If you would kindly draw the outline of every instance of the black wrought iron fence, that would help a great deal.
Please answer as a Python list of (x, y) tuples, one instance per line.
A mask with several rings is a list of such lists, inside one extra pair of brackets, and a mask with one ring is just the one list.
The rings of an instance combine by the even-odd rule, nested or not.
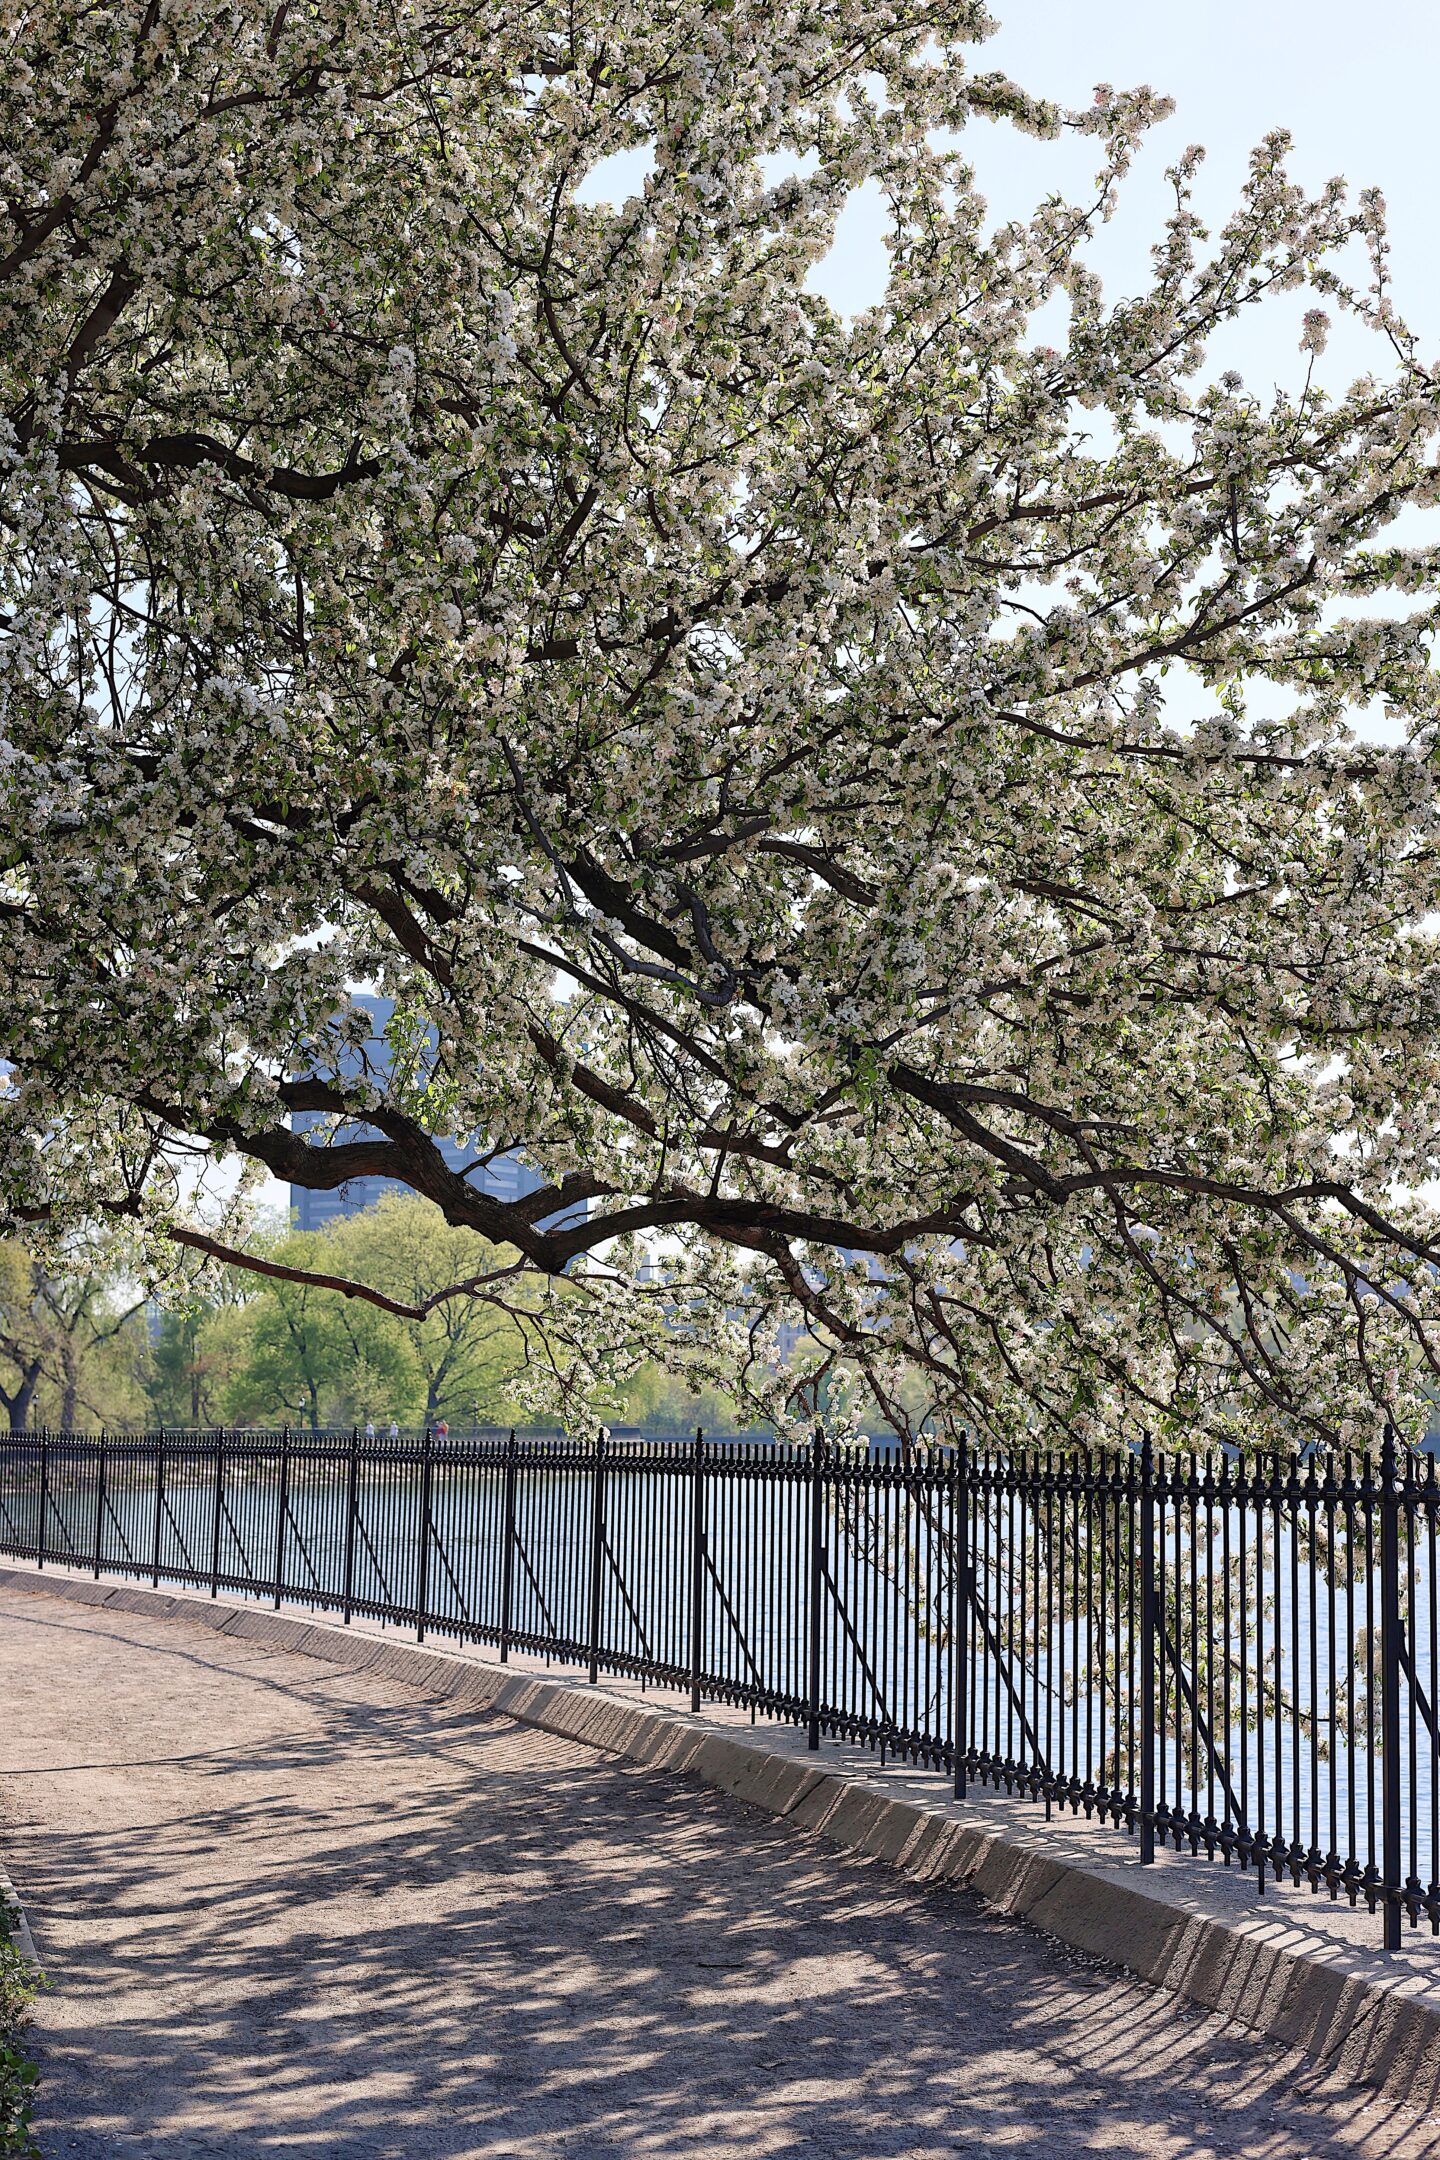
[(1387, 1439), (1382, 1452), (1285, 1459), (991, 1450), (659, 1441), (207, 1434), (85, 1437), (30, 1433), (0, 1440), (0, 1550), (35, 1561), (372, 1617), (579, 1665), (589, 1674), (623, 1673), (804, 1725), (813, 1747), (826, 1735), (860, 1741), (948, 1774), (958, 1795), (973, 1781), (1108, 1821), (1137, 1835), (1144, 1860), (1160, 1841), (1381, 1911), (1392, 1948), (1406, 1920), (1440, 1933), (1440, 1758), (1435, 1709), (1440, 1647), (1436, 1568), (1437, 1464)]

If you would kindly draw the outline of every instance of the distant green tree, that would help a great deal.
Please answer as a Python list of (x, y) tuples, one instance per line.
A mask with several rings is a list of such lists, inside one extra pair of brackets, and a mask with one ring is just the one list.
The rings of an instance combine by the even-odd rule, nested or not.
[(709, 1431), (734, 1431), (748, 1428), (753, 1418), (753, 1408), (741, 1406), (731, 1394), (699, 1378), (694, 1385), (651, 1360), (640, 1366), (621, 1393), (621, 1420), (658, 1431), (677, 1432), (699, 1426)]
[[(337, 1220), (318, 1236), (328, 1270), (366, 1284), (409, 1306), (422, 1306), (440, 1291), (494, 1272), (505, 1264), (494, 1248), (474, 1232), (448, 1225), (427, 1202), (411, 1194), (393, 1194), (362, 1213)], [(421, 1318), (401, 1323), (425, 1382), (423, 1414), (428, 1422), (440, 1417), (477, 1424), (506, 1421), (515, 1415), (511, 1388), (524, 1356), (524, 1344), (515, 1324), (502, 1309), (470, 1294), (447, 1297)]]
[(200, 1427), (220, 1423), (229, 1390), (248, 1351), (248, 1324), (244, 1306), (254, 1295), (254, 1278), (245, 1283), (245, 1301), (225, 1296), (194, 1299), (181, 1308), (163, 1312), (153, 1345), (147, 1388), (156, 1415), (161, 1424)]
[(79, 1423), (128, 1423), (145, 1415), (146, 1401), (142, 1379), (148, 1348), (142, 1316), (144, 1300), (100, 1248), (79, 1242), (60, 1259), (41, 1258), (13, 1239), (0, 1242), (0, 1403), (13, 1430), (44, 1423), (69, 1432)]
[[(236, 1367), (221, 1391), (220, 1406), (228, 1417), (240, 1420), (298, 1418), (312, 1428), (371, 1416), (411, 1422), (424, 1414), (426, 1379), (406, 1327), (394, 1317), (371, 1305), (304, 1282), (270, 1279), (244, 1309)], [(327, 1240), (319, 1235), (296, 1235), (282, 1241), (272, 1253), (276, 1264), (321, 1273), (330, 1257)]]

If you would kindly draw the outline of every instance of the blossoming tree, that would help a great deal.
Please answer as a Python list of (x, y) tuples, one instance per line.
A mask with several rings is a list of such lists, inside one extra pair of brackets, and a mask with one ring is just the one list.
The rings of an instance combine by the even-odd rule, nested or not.
[[(1435, 498), (1436, 385), (1389, 297), (1381, 204), (1291, 183), (1282, 136), (1260, 146), (1233, 217), (1212, 236), (1193, 210), (1188, 152), (1145, 290), (1107, 301), (1086, 255), (1159, 101), (1143, 91), (1065, 115), (971, 62), (987, 21), (976, 0), (633, 0), (633, 5), (9, 0), (0, 14), (0, 1044), (0, 1218), (35, 1238), (108, 1217), (146, 1246), (234, 1252), (239, 1232), (193, 1210), (196, 1160), (224, 1155), (309, 1187), (383, 1173), (519, 1257), (464, 1293), (516, 1300), (562, 1276), (567, 1386), (648, 1340), (773, 1386), (775, 1329), (798, 1312), (813, 1331), (808, 1367), (997, 1433), (1369, 1432), (1381, 1404), (1410, 1419), (1435, 1360), (1440, 983), (1436, 968), (1435, 553), (1395, 521)], [(978, 121), (1092, 139), (1094, 195), (994, 229), (967, 159)], [(811, 287), (844, 203), (867, 180), (888, 205), (889, 280), (877, 306), (844, 320)], [(1306, 309), (1293, 387), (1262, 398), (1205, 359), (1217, 329), (1292, 290)], [(445, 1164), (436, 1134), (528, 1147), (547, 1185), (508, 1205)], [(1331, 395), (1311, 365), (1337, 313), (1374, 333), (1375, 372)], [(346, 991), (369, 981), (398, 1001), (390, 1073), (366, 1071)], [(581, 184), (622, 150), (646, 173), (617, 207)], [(1382, 707), (1404, 746), (1375, 748), (1346, 719)], [(1042, 345), (1035, 315), (1058, 300), (1069, 331)]]

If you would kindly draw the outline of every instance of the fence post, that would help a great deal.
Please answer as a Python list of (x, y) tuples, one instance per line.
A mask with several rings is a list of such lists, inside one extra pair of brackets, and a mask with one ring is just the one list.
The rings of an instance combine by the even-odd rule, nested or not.
[(704, 1612), (703, 1577), (705, 1538), (704, 1440), (703, 1428), (697, 1427), (693, 1449), (691, 1483), (690, 1562), (690, 1706), (692, 1714), (698, 1714), (701, 1706), (701, 1682), (703, 1670), (703, 1626)]
[(1139, 1857), (1142, 1864), (1153, 1863), (1155, 1856), (1156, 1665), (1158, 1634), (1156, 1607), (1154, 1461), (1151, 1438), (1147, 1432), (1142, 1437), (1140, 1464), (1140, 1641), (1141, 1668)]
[(962, 1430), (955, 1444), (952, 1467), (951, 1508), (951, 1596), (950, 1637), (952, 1668), (952, 1707), (954, 1758), (953, 1796), (963, 1799), (967, 1790), (968, 1677), (969, 1628), (971, 1600), (969, 1514), (970, 1506), (968, 1435)]
[(45, 1565), (46, 1543), (46, 1529), (48, 1506), (48, 1439), (42, 1434), (40, 1441), (40, 1489), (37, 1534), (37, 1564), (42, 1571)]
[(100, 1577), (103, 1545), (103, 1523), (106, 1500), (106, 1469), (107, 1455), (105, 1435), (102, 1430), (98, 1443), (97, 1491), (93, 1549), (93, 1573), (96, 1580)]
[(210, 1595), (212, 1600), (217, 1597), (223, 1504), (223, 1485), (224, 1451), (223, 1436), (217, 1435), (216, 1443), (213, 1506)]
[(155, 1500), (153, 1519), (152, 1554), (152, 1588), (158, 1588), (160, 1565), (160, 1547), (164, 1493), (165, 1449), (162, 1432), (157, 1438)]
[(823, 1686), (823, 1632), (822, 1625), (824, 1557), (824, 1470), (825, 1443), (822, 1432), (817, 1428), (812, 1443), (809, 1557), (809, 1638), (807, 1747), (817, 1751), (820, 1743), (820, 1720)]
[(348, 1453), (343, 1585), (342, 1590), (343, 1625), (350, 1625), (352, 1617), (355, 1541), (358, 1501), (358, 1458), (359, 1440), (358, 1427), (353, 1427)]
[(284, 1545), (287, 1512), (290, 1457), (290, 1430), (287, 1424), (282, 1430), (279, 1492), (278, 1496), (276, 1549), (275, 1553), (273, 1607), (278, 1610), (282, 1600)]
[(508, 1663), (513, 1623), (514, 1552), (516, 1533), (516, 1494), (517, 1448), (515, 1431), (512, 1427), (508, 1435), (504, 1460), (500, 1635), (499, 1652), (500, 1662)]
[(1401, 1713), (1400, 1698), (1402, 1629), (1398, 1478), (1396, 1434), (1388, 1421), (1384, 1427), (1381, 1462), (1381, 1583), (1383, 1892), (1383, 1944), (1386, 1951), (1399, 1950), (1402, 1937)]
[(592, 1477), (592, 1502), (588, 1677), (591, 1685), (598, 1684), (603, 1549), (604, 1537), (605, 1466), (604, 1461), (605, 1435), (602, 1428), (597, 1436)]
[(425, 1634), (425, 1620), (428, 1596), (430, 1543), (431, 1539), (432, 1455), (433, 1437), (431, 1429), (427, 1424), (422, 1442), (420, 1508), (421, 1524), (417, 1590), (417, 1641), (423, 1642)]

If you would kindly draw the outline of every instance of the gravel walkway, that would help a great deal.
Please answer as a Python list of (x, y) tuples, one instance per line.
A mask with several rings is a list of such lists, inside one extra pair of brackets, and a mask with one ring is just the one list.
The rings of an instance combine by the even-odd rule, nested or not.
[(53, 1981), (38, 2030), (45, 2160), (300, 2160), (561, 2160), (801, 2160), (932, 2160), (951, 2154), (1164, 2156), (1164, 2160), (1440, 2154), (1440, 2122), (1318, 2080), (1299, 2059), (1113, 1970), (1070, 1955), (949, 1886), (926, 1890), (689, 1781), (633, 1767), (559, 1738), (175, 1620), (85, 1609), (0, 1589), (0, 1837)]

